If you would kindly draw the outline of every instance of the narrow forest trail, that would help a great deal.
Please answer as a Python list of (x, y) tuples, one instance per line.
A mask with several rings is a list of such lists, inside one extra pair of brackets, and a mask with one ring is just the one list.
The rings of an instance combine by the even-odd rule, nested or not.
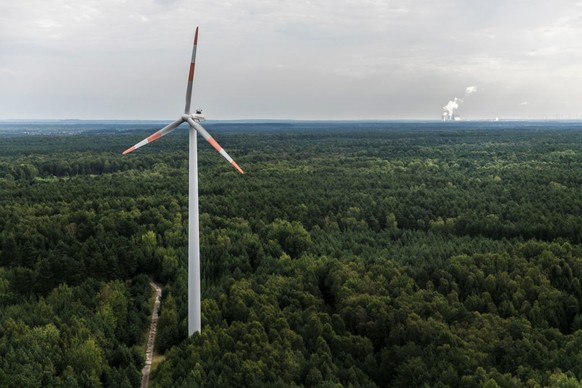
[(155, 293), (155, 299), (153, 308), (152, 313), (151, 322), (146, 350), (145, 364), (142, 370), (142, 375), (141, 388), (147, 388), (149, 384), (149, 380), (154, 348), (155, 339), (161, 301), (162, 290), (160, 286), (154, 282), (150, 282), (150, 286), (154, 289)]

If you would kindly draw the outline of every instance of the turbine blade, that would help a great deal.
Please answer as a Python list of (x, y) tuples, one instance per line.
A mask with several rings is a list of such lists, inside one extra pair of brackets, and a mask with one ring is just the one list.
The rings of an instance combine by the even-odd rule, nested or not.
[(168, 125), (131, 147), (124, 151), (122, 154), (125, 155), (141, 147), (162, 137), (171, 132), (181, 124), (185, 121), (181, 118)]
[(189, 117), (186, 120), (204, 139), (214, 147), (216, 151), (220, 153), (234, 168), (238, 170), (239, 173), (244, 174), (244, 172), (238, 165), (230, 156), (214, 139), (200, 124)]
[(198, 27), (196, 27), (194, 41), (192, 54), (190, 67), (189, 72), (187, 88), (185, 109), (184, 114), (190, 114), (191, 104), (192, 88), (194, 75), (197, 46), (198, 34)]

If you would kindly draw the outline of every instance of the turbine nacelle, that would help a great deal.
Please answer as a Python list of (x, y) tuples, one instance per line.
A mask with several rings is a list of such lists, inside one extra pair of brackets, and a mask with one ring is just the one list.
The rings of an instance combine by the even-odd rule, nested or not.
[(182, 119), (185, 121), (187, 121), (189, 117), (190, 118), (195, 121), (198, 122), (202, 122), (206, 120), (206, 117), (202, 114), (202, 110), (196, 110), (196, 112), (192, 114), (186, 114), (182, 115)]

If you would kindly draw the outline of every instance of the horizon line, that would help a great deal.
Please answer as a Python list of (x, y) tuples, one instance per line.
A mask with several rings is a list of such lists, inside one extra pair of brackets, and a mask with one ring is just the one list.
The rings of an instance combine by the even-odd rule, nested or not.
[[(582, 117), (570, 118), (499, 118), (482, 118), (464, 119), (456, 121), (443, 121), (442, 119), (420, 118), (352, 118), (348, 119), (326, 118), (311, 119), (311, 118), (296, 119), (288, 118), (247, 118), (225, 119), (211, 119), (205, 120), (210, 123), (217, 122), (444, 122), (448, 123), (471, 122), (490, 122), (515, 121), (582, 121)], [(142, 122), (146, 123), (151, 122), (167, 122), (172, 119), (80, 119), (73, 118), (53, 119), (36, 119), (22, 118), (8, 119), (0, 118), (0, 123), (29, 123), (33, 122), (62, 123), (103, 122)]]

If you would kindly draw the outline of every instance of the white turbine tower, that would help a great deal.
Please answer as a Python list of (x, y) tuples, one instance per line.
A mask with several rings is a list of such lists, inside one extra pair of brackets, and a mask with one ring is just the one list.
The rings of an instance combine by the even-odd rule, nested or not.
[(187, 86), (185, 111), (183, 115), (178, 119), (135, 145), (124, 151), (123, 156), (173, 131), (184, 122), (189, 123), (189, 205), (188, 238), (189, 242), (188, 251), (188, 336), (201, 331), (200, 255), (199, 238), (198, 180), (197, 161), (197, 132), (220, 153), (235, 168), (243, 175), (243, 171), (237, 164), (200, 124), (205, 119), (200, 110), (193, 114), (190, 113), (191, 100), (198, 36), (198, 26), (196, 29)]

